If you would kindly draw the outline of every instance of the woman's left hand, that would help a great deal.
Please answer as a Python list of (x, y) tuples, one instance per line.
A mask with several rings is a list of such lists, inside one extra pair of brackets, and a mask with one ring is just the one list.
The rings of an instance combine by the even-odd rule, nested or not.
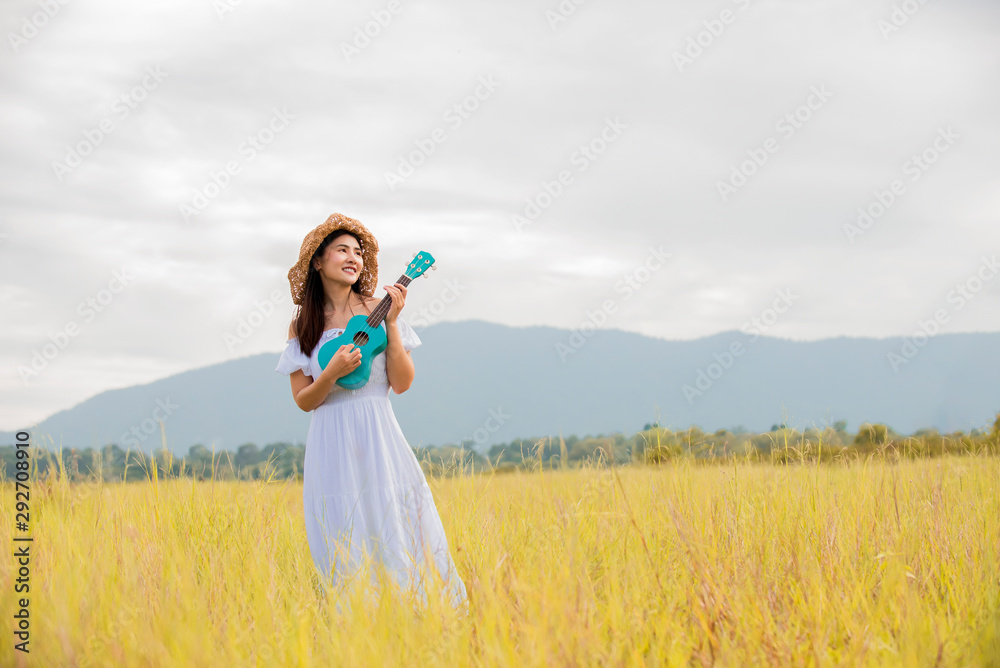
[(384, 319), (388, 323), (395, 323), (396, 319), (404, 305), (407, 288), (400, 283), (395, 283), (393, 286), (385, 285), (384, 288), (390, 296), (392, 301), (390, 308)]

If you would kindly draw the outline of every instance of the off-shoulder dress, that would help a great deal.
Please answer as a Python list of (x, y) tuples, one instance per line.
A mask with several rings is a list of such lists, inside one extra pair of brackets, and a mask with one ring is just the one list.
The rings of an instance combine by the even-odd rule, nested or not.
[[(400, 587), (413, 587), (426, 597), (421, 574), (428, 562), (424, 555), (428, 553), (446, 586), (452, 605), (458, 606), (467, 600), (465, 587), (452, 560), (445, 532), (423, 472), (396, 419), (388, 396), (390, 389), (386, 372), (386, 356), (384, 351), (373, 358), (369, 382), (353, 391), (336, 385), (324, 402), (313, 411), (306, 441), (303, 500), (306, 532), (313, 561), (321, 574), (335, 584), (353, 575), (366, 552), (382, 562)], [(297, 337), (289, 340), (275, 371), (288, 375), (299, 369), (314, 379), (322, 372), (317, 357), (321, 346), (344, 331), (341, 327), (325, 331), (309, 357), (302, 353)], [(423, 344), (411, 326), (398, 316), (396, 320), (405, 351), (409, 351)]]

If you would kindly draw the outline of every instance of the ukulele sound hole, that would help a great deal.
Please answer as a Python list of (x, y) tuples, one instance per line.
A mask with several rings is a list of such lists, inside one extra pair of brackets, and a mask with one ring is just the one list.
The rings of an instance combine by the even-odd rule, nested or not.
[(369, 338), (367, 334), (363, 332), (357, 332), (353, 338), (353, 342), (358, 346), (363, 346), (368, 343)]

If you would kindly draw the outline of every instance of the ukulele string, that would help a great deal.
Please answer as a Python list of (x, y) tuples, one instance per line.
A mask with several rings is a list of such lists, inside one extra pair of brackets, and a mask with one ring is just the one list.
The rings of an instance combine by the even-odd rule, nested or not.
[[(370, 339), (369, 331), (373, 331), (378, 327), (370, 325), (369, 318), (382, 311), (387, 311), (391, 306), (391, 296), (388, 302), (384, 301), (380, 302), (365, 321), (366, 324), (358, 331)], [(404, 272), (404, 273), (397, 282), (403, 283), (406, 287), (413, 280), (411, 277)], [(355, 341), (352, 340), (352, 344), (360, 348)], [(384, 313), (378, 316), (380, 321), (383, 317)], [(408, 267), (414, 267), (412, 261)]]
[[(391, 306), (391, 296), (388, 302), (384, 301), (380, 302), (365, 321), (366, 324), (359, 331), (359, 333), (364, 333), (366, 337), (370, 338), (369, 332), (373, 332), (377, 327), (370, 324), (369, 319), (379, 313), (378, 317), (380, 321)], [(397, 282), (402, 283), (405, 278), (407, 282), (403, 284), (407, 286), (412, 279), (404, 273), (404, 274)], [(357, 342), (353, 342), (356, 346)]]

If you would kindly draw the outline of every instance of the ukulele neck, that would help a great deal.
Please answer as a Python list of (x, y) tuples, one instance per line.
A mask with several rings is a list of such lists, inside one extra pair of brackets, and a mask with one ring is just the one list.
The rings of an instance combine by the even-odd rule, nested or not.
[[(391, 308), (392, 300), (390, 295), (387, 294), (374, 309), (366, 321), (368, 325), (373, 328), (378, 327), (383, 321), (385, 317)], [(404, 274), (395, 282), (407, 287), (412, 280)]]

